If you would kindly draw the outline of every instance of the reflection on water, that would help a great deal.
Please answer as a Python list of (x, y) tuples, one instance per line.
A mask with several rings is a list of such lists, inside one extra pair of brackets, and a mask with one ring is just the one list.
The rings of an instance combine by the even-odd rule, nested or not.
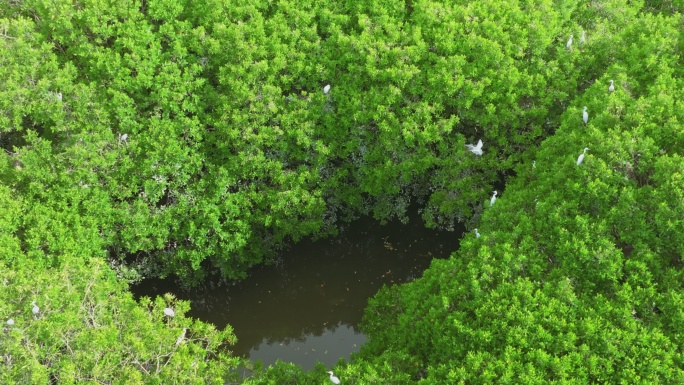
[(319, 361), (329, 367), (335, 364), (342, 357), (348, 358), (351, 353), (359, 350), (366, 339), (364, 335), (348, 325), (341, 324), (329, 328), (320, 335), (307, 334), (289, 342), (272, 342), (265, 338), (255, 347), (249, 351), (249, 357), (253, 360), (258, 360), (270, 365), (278, 360), (285, 360), (298, 363), (305, 370), (313, 369), (315, 361)]
[(233, 347), (233, 353), (261, 360), (267, 365), (279, 360), (297, 363), (305, 369), (312, 368), (316, 360), (330, 365), (358, 350), (365, 338), (357, 328), (368, 300), (384, 284), (400, 283), (419, 277), (432, 258), (445, 258), (456, 249), (460, 232), (452, 233), (425, 230), (417, 218), (413, 218), (410, 224), (391, 223), (383, 226), (369, 219), (356, 221), (336, 238), (301, 242), (282, 254), (277, 265), (255, 268), (247, 279), (234, 285), (218, 286), (209, 282), (203, 288), (188, 292), (180, 292), (174, 288), (172, 281), (147, 281), (133, 289), (136, 294), (152, 296), (170, 292), (180, 298), (192, 301), (192, 309), (188, 315), (212, 323), (222, 329), (227, 323), (232, 326), (239, 342)]

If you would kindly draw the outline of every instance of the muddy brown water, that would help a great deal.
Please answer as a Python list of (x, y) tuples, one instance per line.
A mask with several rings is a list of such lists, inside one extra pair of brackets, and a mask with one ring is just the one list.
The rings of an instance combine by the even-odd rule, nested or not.
[(446, 258), (457, 249), (462, 230), (454, 232), (426, 230), (418, 217), (414, 215), (406, 226), (396, 221), (383, 225), (369, 218), (358, 220), (345, 226), (337, 237), (313, 241), (302, 241), (280, 255), (276, 264), (253, 269), (245, 280), (232, 285), (215, 285), (209, 282), (201, 289), (182, 291), (177, 288), (172, 280), (148, 280), (132, 288), (136, 297), (160, 295), (169, 292), (179, 298), (191, 301), (191, 310), (188, 315), (223, 328), (229, 323), (233, 328), (239, 342), (231, 348), (234, 354), (261, 361), (267, 366), (278, 360), (295, 363), (306, 369), (311, 369), (317, 360), (331, 367), (341, 358), (349, 359), (351, 353), (358, 351), (367, 338), (357, 329), (368, 300), (384, 285), (400, 284), (420, 277), (433, 258)]

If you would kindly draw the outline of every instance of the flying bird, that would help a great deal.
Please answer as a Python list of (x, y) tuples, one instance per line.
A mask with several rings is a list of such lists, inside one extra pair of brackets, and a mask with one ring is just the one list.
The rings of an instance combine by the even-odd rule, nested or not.
[(483, 154), (482, 147), (483, 147), (483, 143), (481, 139), (480, 139), (477, 144), (478, 145), (466, 144), (466, 146), (470, 152), (471, 151), (474, 154), (480, 156)]

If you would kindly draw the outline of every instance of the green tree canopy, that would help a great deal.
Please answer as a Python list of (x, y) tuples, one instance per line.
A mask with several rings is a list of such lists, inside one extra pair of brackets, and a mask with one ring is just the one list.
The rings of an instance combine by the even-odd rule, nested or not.
[[(661, 50), (678, 39), (677, 19), (646, 15), (621, 33), (631, 37), (633, 30), (654, 29), (654, 36), (669, 36), (670, 44), (651, 38), (646, 48), (663, 56), (651, 56), (658, 73), (643, 77), (643, 66), (612, 66), (563, 114), (561, 126), (535, 153), (536, 167), (528, 163), (516, 167), (517, 175), (507, 186), (503, 196), (483, 215), (479, 239), (467, 234), (459, 251), (448, 260), (435, 261), (421, 280), (380, 292), (367, 309), (364, 329), (371, 339), (362, 352), (363, 360), (373, 363), (393, 362), (398, 371), (429, 383), (546, 383), (552, 381), (571, 383), (676, 383), (684, 380), (684, 363), (682, 359), (682, 275), (684, 200), (682, 195), (684, 92), (680, 58)], [(589, 125), (582, 124), (579, 105), (590, 105)], [(608, 77), (618, 78), (615, 93), (608, 92)], [(591, 148), (580, 166), (575, 161), (585, 146)]]
[[(0, 3), (0, 200), (0, 316), (15, 323), (2, 325), (0, 376), (3, 382), (222, 382), (239, 361), (228, 356), (224, 344), (235, 340), (230, 328), (221, 331), (183, 316), (189, 305), (170, 296), (134, 302), (124, 281), (174, 273), (190, 284), (212, 272), (229, 279), (245, 277), (248, 267), (263, 263), (291, 241), (333, 233), (339, 221), (370, 212), (378, 219), (403, 218), (409, 204), (417, 201), (427, 226), (452, 229), (457, 221), (479, 226), (481, 237), (467, 235), (449, 260), (436, 261), (420, 280), (380, 291), (367, 308), (364, 329), (371, 340), (352, 361), (335, 369), (346, 383), (547, 383), (684, 382), (682, 355), (684, 223), (684, 105), (683, 18), (681, 1), (482, 1), (340, 2), (197, 0), (104, 1), (100, 0), (26, 0)], [(281, 363), (249, 381), (256, 383), (319, 383), (324, 367), (307, 373)], [(484, 141), (482, 157), (469, 152), (465, 145)], [(501, 195), (491, 208), (487, 200), (495, 188)], [(174, 318), (162, 316), (167, 305), (177, 310)], [(589, 147), (581, 166), (576, 160)], [(31, 300), (41, 308), (34, 316)], [(585, 105), (590, 118), (581, 121)]]

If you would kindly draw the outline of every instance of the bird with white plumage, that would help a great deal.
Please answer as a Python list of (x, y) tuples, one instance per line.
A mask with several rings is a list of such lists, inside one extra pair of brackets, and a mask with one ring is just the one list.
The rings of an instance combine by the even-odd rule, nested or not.
[(584, 159), (586, 152), (590, 149), (588, 148), (584, 148), (583, 153), (579, 155), (578, 159), (577, 160), (577, 166), (581, 165)]
[(583, 108), (582, 118), (585, 125), (589, 122), (588, 121), (589, 116), (587, 111), (587, 107), (585, 105)]
[(323, 90), (324, 94), (328, 94), (329, 93), (331, 88), (330, 84), (326, 84), (328, 85), (324, 86)]
[(181, 344), (185, 338), (187, 332), (187, 328), (183, 328), (182, 334), (180, 335), (176, 341), (175, 346), (177, 346)]
[(482, 147), (483, 147), (483, 143), (481, 139), (480, 139), (477, 144), (478, 145), (466, 144), (466, 146), (470, 152), (471, 151), (474, 154), (480, 156), (483, 154)]
[(614, 92), (615, 90), (614, 84), (614, 80), (610, 80), (610, 84), (609, 89), (608, 87), (609, 92)]
[(493, 191), (493, 194), (490, 200), (490, 208), (495, 203), (496, 199), (496, 197), (498, 193), (497, 191)]
[(571, 33), (570, 36), (566, 44), (566, 49), (570, 49), (572, 45), (573, 41), (573, 36)]
[(338, 377), (334, 376), (334, 375), (333, 371), (329, 371), (326, 373), (329, 373), (330, 377), (330, 379), (332, 383), (337, 385), (341, 383)]
[(173, 309), (169, 308), (165, 308), (163, 311), (164, 315), (168, 317), (174, 317), (175, 315), (175, 313)]

